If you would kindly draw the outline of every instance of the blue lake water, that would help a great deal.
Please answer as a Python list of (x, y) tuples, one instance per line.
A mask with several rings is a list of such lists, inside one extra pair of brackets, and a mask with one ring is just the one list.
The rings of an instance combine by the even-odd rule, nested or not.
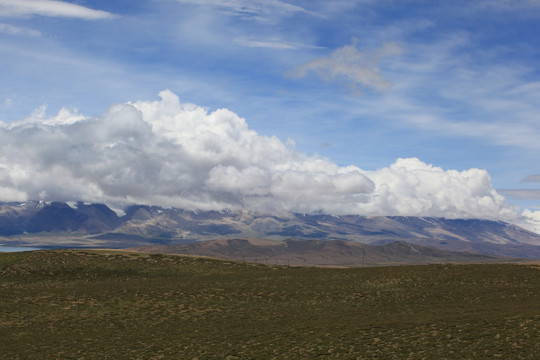
[(2, 246), (0, 244), (0, 252), (12, 252), (29, 251), (40, 250), (39, 248), (27, 247), (20, 247)]

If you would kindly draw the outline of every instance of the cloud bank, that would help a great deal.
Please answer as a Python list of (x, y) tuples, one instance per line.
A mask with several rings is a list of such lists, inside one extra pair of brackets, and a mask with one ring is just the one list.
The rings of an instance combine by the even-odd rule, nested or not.
[(454, 218), (516, 219), (517, 213), (493, 187), (487, 170), (446, 170), (427, 164), (415, 158), (399, 159), (388, 167), (372, 171), (366, 171), (354, 165), (341, 166), (317, 155), (310, 156), (296, 151), (293, 141), (283, 142), (276, 137), (263, 136), (250, 129), (245, 120), (227, 109), (219, 109), (211, 112), (199, 106), (183, 103), (171, 91), (161, 91), (159, 101), (140, 101), (113, 105), (101, 117), (86, 117), (63, 109), (56, 116), (46, 117), (42, 109), (23, 121), (0, 125), (0, 201), (46, 200), (102, 202), (118, 207), (132, 203), (168, 206), (191, 209), (221, 209), (226, 208), (279, 213), (287, 211), (310, 213), (430, 216)]

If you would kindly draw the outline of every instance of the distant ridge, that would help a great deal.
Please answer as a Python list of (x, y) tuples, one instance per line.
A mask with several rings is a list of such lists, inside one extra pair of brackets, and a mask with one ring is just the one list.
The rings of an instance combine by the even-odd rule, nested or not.
[(47, 247), (94, 247), (125, 248), (156, 244), (165, 245), (177, 245), (217, 239), (259, 239), (279, 241), (298, 240), (343, 240), (363, 244), (382, 245), (398, 241), (450, 251), (463, 251), (490, 255), (529, 258), (540, 258), (540, 235), (502, 221), (474, 219), (451, 219), (427, 217), (348, 215), (344, 216), (296, 214), (269, 215), (243, 211), (196, 211), (141, 205), (127, 207), (121, 216), (103, 204), (48, 202), (29, 201), (24, 203), (0, 203), (0, 240), (4, 245)]
[(447, 251), (398, 241), (383, 245), (369, 245), (341, 240), (294, 240), (276, 241), (256, 239), (222, 239), (181, 245), (153, 245), (127, 249), (134, 251), (154, 253), (194, 255), (234, 260), (272, 264), (310, 266), (374, 266), (416, 264), (468, 263), (485, 263), (515, 261), (515, 259), (505, 258), (487, 255)]

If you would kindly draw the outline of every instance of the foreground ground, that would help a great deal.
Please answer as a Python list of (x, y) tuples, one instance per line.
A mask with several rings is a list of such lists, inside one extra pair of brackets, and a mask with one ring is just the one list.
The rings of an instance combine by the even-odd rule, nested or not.
[(442, 265), (341, 269), (301, 268), (272, 266), (187, 257), (88, 251), (59, 250), (0, 254), (0, 359), (296, 359), (300, 358), (357, 359), (446, 359), (536, 359), (540, 350), (540, 267), (533, 265)]

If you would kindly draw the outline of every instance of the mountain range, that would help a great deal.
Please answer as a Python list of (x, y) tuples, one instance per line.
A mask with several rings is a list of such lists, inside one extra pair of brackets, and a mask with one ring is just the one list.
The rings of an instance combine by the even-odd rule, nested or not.
[(348, 246), (352, 243), (381, 246), (396, 242), (412, 244), (416, 246), (436, 248), (440, 250), (476, 253), (485, 255), (527, 258), (540, 258), (540, 235), (502, 221), (475, 219), (451, 219), (428, 217), (386, 216), (367, 216), (353, 215), (341, 216), (285, 213), (278, 215), (259, 214), (251, 212), (226, 210), (218, 211), (197, 211), (141, 205), (130, 206), (120, 215), (103, 204), (28, 201), (23, 203), (0, 203), (0, 242), (9, 246), (130, 248), (151, 245), (185, 245), (212, 240), (243, 240), (273, 241), (278, 244), (302, 240), (305, 246), (316, 240), (321, 244), (328, 241), (347, 241)]

